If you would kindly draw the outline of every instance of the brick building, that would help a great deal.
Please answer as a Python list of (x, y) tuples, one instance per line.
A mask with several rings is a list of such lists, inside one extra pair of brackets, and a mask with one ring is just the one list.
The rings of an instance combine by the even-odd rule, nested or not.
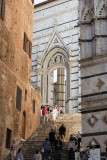
[(10, 0), (6, 1), (4, 0), (0, 0), (0, 57), (0, 160), (4, 160), (6, 156), (10, 153), (10, 147), (13, 137), (18, 143), (22, 139), (27, 139), (31, 134), (38, 126), (40, 122), (40, 114), (41, 98), (38, 92), (35, 91), (31, 86), (31, 76), (32, 54), (32, 49), (33, 27), (33, 0), (28, 0), (18, 1)]

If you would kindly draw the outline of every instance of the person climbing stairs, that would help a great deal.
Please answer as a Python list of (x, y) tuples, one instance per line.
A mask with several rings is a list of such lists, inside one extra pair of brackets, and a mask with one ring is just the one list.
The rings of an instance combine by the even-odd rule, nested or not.
[[(41, 150), (43, 146), (43, 143), (48, 136), (49, 136), (49, 132), (51, 131), (53, 123), (52, 119), (51, 119), (45, 124), (44, 125), (42, 120), (41, 118), (41, 123), (40, 125), (32, 134), (28, 139), (28, 140), (22, 142), (22, 145), (21, 143), (23, 150), (24, 160), (33, 160), (33, 156), (34, 156), (36, 148)], [(66, 128), (66, 132), (65, 141), (63, 141), (62, 152), (62, 160), (68, 160), (68, 141), (71, 134), (75, 137), (79, 129), (80, 132), (81, 130), (81, 118), (80, 114), (62, 114), (58, 115), (55, 125), (56, 125), (56, 134), (58, 137), (59, 133), (59, 128), (63, 122)], [(54, 160), (55, 160), (55, 150), (53, 149), (51, 153), (51, 159)]]

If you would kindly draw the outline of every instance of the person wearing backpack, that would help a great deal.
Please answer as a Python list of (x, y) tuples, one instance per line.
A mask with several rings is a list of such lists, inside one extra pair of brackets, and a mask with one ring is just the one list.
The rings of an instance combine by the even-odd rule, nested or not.
[(46, 107), (44, 107), (42, 112), (43, 116), (43, 121), (45, 125), (46, 120), (48, 123), (48, 115)]
[(61, 137), (62, 140), (63, 138), (63, 136), (65, 141), (65, 139), (66, 129), (63, 123), (59, 129), (59, 134)]

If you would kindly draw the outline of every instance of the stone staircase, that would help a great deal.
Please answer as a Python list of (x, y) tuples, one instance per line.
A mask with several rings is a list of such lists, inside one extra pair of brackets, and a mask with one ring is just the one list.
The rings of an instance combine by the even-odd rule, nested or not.
[[(51, 115), (50, 116), (50, 121), (45, 124), (42, 123), (43, 120), (41, 118), (41, 123), (40, 125), (29, 138), (27, 141), (23, 141), (22, 144), (23, 153), (24, 157), (24, 160), (33, 160), (33, 157), (35, 153), (36, 148), (37, 149), (42, 149), (43, 143), (48, 136), (52, 126), (53, 120), (52, 122)], [(66, 128), (66, 137), (64, 142), (63, 142), (62, 159), (63, 160), (68, 160), (68, 140), (70, 135), (76, 136), (77, 132), (80, 131), (81, 133), (81, 115), (76, 113), (77, 114), (62, 114), (58, 115), (57, 120), (56, 124), (55, 122), (56, 128), (56, 132), (58, 136), (59, 131), (59, 127), (60, 127), (63, 122)], [(54, 148), (51, 153), (51, 159), (54, 160), (55, 160), (55, 153)]]

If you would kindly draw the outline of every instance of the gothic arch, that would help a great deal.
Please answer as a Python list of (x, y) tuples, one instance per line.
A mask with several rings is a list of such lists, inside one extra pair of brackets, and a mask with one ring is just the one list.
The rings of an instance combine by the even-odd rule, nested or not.
[(97, 9), (97, 17), (107, 17), (107, 1), (106, 0), (102, 0), (101, 3), (100, 3), (98, 8)]
[[(42, 68), (46, 68), (45, 69), (50, 67), (50, 66), (55, 64), (59, 62), (62, 63), (66, 63), (67, 65), (68, 61), (68, 57), (69, 59), (68, 54), (68, 53), (66, 49), (61, 46), (55, 46), (49, 50), (45, 55), (42, 60)], [(58, 59), (59, 56), (59, 61)]]
[(45, 104), (53, 105), (53, 80), (52, 75), (54, 70), (57, 69), (58, 69), (58, 71), (62, 69), (62, 71), (67, 70), (68, 64), (68, 62), (69, 58), (67, 49), (65, 49), (65, 47), (59, 45), (55, 45), (52, 47), (46, 52), (41, 61), (41, 65), (42, 75), (43, 78), (41, 79), (42, 85), (44, 87), (41, 87), (43, 99), (42, 101), (44, 105)]
[(82, 21), (91, 21), (93, 16), (93, 9), (90, 3), (88, 2), (87, 2), (82, 14), (82, 18), (81, 16)]

